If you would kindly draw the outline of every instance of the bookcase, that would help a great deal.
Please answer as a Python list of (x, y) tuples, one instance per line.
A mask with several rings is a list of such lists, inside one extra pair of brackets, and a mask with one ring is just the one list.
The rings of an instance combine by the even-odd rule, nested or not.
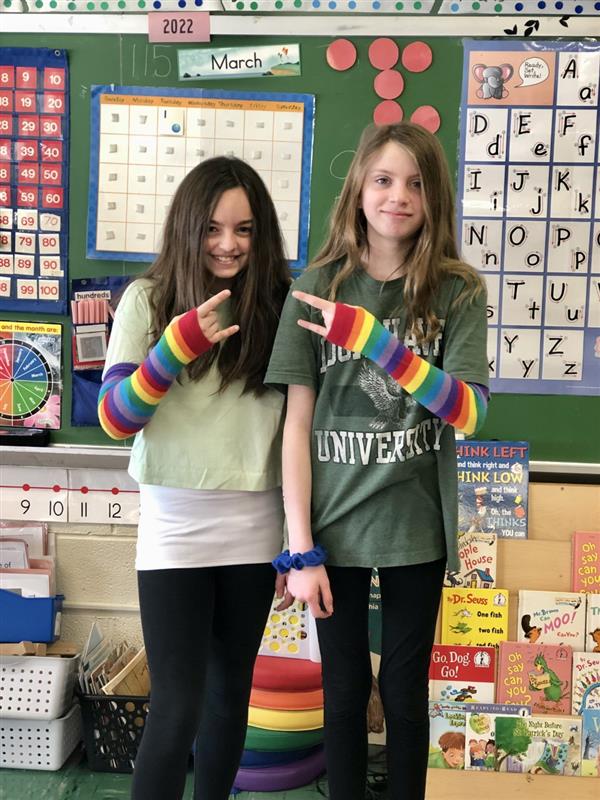
[[(498, 539), (497, 586), (508, 589), (510, 594), (509, 623), (510, 638), (516, 641), (518, 592), (522, 588), (545, 590), (569, 591), (571, 583), (571, 537), (574, 530), (598, 530), (600, 526), (600, 486), (588, 484), (530, 483), (529, 510), (528, 540)], [(488, 800), (572, 800), (597, 800), (600, 796), (600, 778), (591, 778), (430, 769), (428, 773), (427, 800), (463, 800), (467, 797), (484, 797)]]

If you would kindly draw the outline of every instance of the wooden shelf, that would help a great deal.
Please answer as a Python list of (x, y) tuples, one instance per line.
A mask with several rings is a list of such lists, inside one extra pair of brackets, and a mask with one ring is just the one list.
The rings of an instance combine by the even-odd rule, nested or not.
[(485, 798), (485, 800), (555, 800), (598, 800), (600, 793), (600, 778), (593, 778), (484, 772), (429, 769), (428, 774), (426, 800), (467, 800), (467, 798)]
[[(600, 485), (531, 483), (529, 494), (529, 539), (498, 539), (498, 570), (496, 586), (508, 589), (510, 594), (509, 633), (511, 640), (516, 640), (518, 591), (522, 589), (569, 591), (571, 587), (571, 541), (574, 530), (598, 530), (600, 526)], [(487, 800), (600, 800), (600, 778), (592, 778), (429, 769), (426, 800), (465, 800), (472, 798), (483, 798)]]

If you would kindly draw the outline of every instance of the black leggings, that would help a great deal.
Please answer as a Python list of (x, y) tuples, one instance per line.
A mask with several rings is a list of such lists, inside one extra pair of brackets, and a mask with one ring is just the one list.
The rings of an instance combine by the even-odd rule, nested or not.
[(224, 800), (228, 798), (239, 764), (245, 738), (253, 668), (274, 592), (274, 571), (270, 563), (206, 568), (138, 571), (138, 584), (142, 624), (151, 678), (150, 710), (135, 764), (132, 791), (132, 800), (180, 800), (183, 795), (190, 752), (196, 738), (194, 800)]
[[(382, 611), (382, 650), (379, 677), (380, 691), (385, 711), (389, 800), (424, 800), (429, 738), (428, 702), (428, 671), (446, 559), (418, 565), (379, 569)], [(371, 570), (364, 568), (327, 567), (335, 608), (332, 617), (316, 621), (322, 658), (325, 701), (325, 744), (330, 800), (364, 800), (367, 771), (367, 708), (372, 681), (368, 633), (368, 607)]]

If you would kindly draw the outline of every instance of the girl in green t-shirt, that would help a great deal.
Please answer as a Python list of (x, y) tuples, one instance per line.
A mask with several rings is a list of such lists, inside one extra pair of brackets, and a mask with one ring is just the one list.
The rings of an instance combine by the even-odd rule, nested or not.
[(475, 270), (460, 260), (454, 234), (454, 210), (451, 180), (442, 148), (435, 137), (417, 125), (404, 123), (365, 130), (332, 216), (329, 238), (286, 301), (266, 379), (269, 385), (288, 387), (283, 449), (283, 485), (290, 549), (273, 561), (279, 572), (287, 577), (288, 594), (306, 602), (317, 619), (325, 695), (325, 743), (330, 800), (365, 800), (367, 768), (367, 708), (372, 682), (368, 632), (368, 606), (372, 567), (378, 567), (382, 604), (382, 648), (379, 682), (386, 720), (389, 800), (420, 800), (424, 799), (428, 751), (428, 668), (446, 560), (456, 567), (456, 467), (453, 428), (472, 434), (482, 423), (488, 406), (485, 289)]

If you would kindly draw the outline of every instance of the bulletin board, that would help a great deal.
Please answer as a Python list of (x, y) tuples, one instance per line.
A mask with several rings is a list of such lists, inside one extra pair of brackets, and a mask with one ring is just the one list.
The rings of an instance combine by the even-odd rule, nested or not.
[[(91, 128), (91, 92), (94, 85), (138, 86), (178, 88), (177, 46), (152, 44), (143, 35), (0, 34), (0, 46), (59, 47), (68, 51), (71, 90), (70, 205), (69, 265), (71, 277), (79, 279), (109, 275), (134, 275), (146, 268), (146, 264), (127, 260), (87, 258), (87, 222)], [(315, 255), (327, 228), (329, 212), (341, 188), (362, 129), (371, 122), (378, 101), (373, 84), (380, 71), (369, 62), (369, 49), (374, 37), (355, 37), (346, 33), (358, 52), (355, 66), (343, 72), (330, 69), (325, 56), (333, 37), (300, 37), (302, 76), (277, 79), (277, 86), (255, 78), (240, 78), (223, 83), (186, 81), (186, 87), (248, 92), (273, 91), (315, 95), (315, 120), (308, 250), (309, 258)], [(559, 395), (542, 397), (494, 393), (485, 427), (478, 435), (485, 439), (525, 440), (531, 442), (531, 460), (597, 461), (600, 440), (584, 419), (592, 419), (597, 398)], [(405, 87), (396, 101), (406, 120), (422, 105), (429, 103), (438, 111), (442, 123), (437, 134), (446, 152), (452, 173), (456, 172), (463, 68), (463, 42), (460, 38), (435, 37), (424, 40), (430, 45), (434, 58), (430, 68), (420, 73), (409, 72), (400, 59), (394, 69), (402, 74)], [(115, 444), (97, 428), (71, 428), (70, 373), (64, 369), (62, 429), (52, 434), (52, 441), (76, 444)], [(210, 47), (248, 46), (249, 36), (214, 36)], [(63, 364), (71, 363), (69, 336), (64, 336)], [(260, 36), (260, 44), (279, 45), (284, 37)], [(414, 39), (394, 37), (401, 53)], [(287, 34), (285, 41), (295, 41)]]

